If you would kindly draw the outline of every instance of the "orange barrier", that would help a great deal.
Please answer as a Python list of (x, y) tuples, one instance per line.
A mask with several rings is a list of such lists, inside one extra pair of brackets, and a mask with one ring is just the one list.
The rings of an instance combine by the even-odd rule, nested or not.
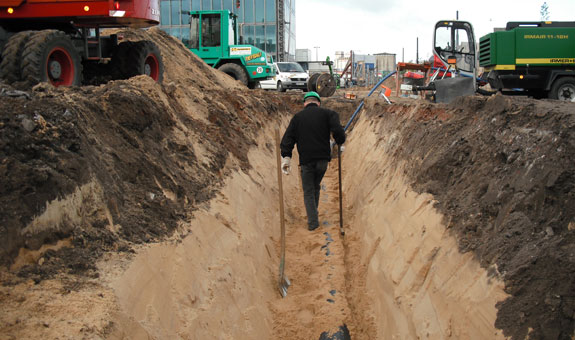
[(384, 89), (385, 93), (384, 91), (384, 95), (387, 97), (390, 97), (391, 93), (391, 89), (383, 85), (381, 85), (381, 88)]

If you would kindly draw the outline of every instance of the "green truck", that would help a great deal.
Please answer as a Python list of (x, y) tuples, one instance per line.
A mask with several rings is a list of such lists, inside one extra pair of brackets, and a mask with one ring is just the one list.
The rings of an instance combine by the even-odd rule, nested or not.
[(575, 100), (575, 22), (508, 22), (505, 31), (498, 31), (485, 35), (480, 39), (479, 52), (479, 65), (485, 69), (484, 75), (492, 88), (500, 91), (511, 90), (517, 93), (524, 93), (537, 98), (545, 97), (562, 100), (571, 101)]
[(187, 47), (209, 65), (222, 71), (250, 88), (254, 88), (258, 81), (269, 79), (276, 74), (272, 64), (273, 60), (269, 59), (264, 51), (252, 45), (241, 44), (239, 40), (237, 16), (227, 10), (219, 11), (190, 11), (190, 39)]

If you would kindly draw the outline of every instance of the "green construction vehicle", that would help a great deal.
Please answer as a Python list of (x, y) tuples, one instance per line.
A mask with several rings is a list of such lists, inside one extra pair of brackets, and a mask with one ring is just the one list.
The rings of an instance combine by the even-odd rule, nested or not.
[(187, 47), (209, 65), (220, 70), (253, 89), (256, 82), (270, 78), (276, 74), (271, 62), (271, 56), (268, 61), (266, 53), (255, 46), (241, 44), (239, 40), (237, 16), (227, 10), (219, 11), (190, 11), (191, 36)]
[(483, 36), (480, 41), (479, 63), (485, 70), (484, 76), (494, 90), (522, 93), (538, 98), (548, 97), (549, 98), (570, 101), (575, 101), (575, 22), (508, 22), (505, 31), (497, 31)]

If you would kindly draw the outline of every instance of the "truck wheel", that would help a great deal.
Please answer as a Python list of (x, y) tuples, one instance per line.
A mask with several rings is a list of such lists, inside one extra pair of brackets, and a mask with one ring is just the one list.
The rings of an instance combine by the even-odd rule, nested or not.
[(277, 86), (277, 91), (280, 92), (285, 92), (286, 90), (283, 86), (281, 81), (278, 81)]
[(49, 82), (54, 86), (72, 86), (81, 84), (82, 76), (82, 66), (79, 55), (74, 46), (71, 40), (64, 32), (56, 30), (46, 30), (35, 32), (29, 39), (23, 48), (21, 64), (22, 79), (29, 87), (41, 82)]
[(121, 72), (125, 78), (128, 78), (139, 75), (147, 75), (157, 82), (162, 83), (164, 67), (160, 51), (158, 47), (153, 42), (143, 40), (145, 41), (127, 42), (118, 45), (118, 49), (113, 59), (118, 64), (122, 65)]
[(242, 66), (232, 63), (227, 63), (218, 67), (218, 71), (219, 70), (225, 73), (235, 79), (240, 81), (246, 86), (248, 86), (248, 76)]
[(573, 101), (575, 98), (575, 77), (563, 77), (556, 80), (553, 84), (549, 93), (549, 98), (554, 99), (565, 101)]
[(20, 66), (21, 62), (23, 49), (25, 45), (34, 31), (23, 31), (15, 34), (11, 37), (6, 44), (2, 53), (0, 65), (0, 79), (4, 79), (8, 85), (21, 80), (21, 70)]

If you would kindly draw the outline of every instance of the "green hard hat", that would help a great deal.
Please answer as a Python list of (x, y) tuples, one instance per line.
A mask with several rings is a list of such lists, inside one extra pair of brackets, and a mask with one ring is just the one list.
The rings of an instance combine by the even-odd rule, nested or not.
[(309, 92), (308, 92), (304, 95), (303, 99), (304, 103), (306, 99), (310, 97), (314, 97), (315, 98), (319, 101), (321, 102), (320, 96), (317, 92), (311, 91)]

